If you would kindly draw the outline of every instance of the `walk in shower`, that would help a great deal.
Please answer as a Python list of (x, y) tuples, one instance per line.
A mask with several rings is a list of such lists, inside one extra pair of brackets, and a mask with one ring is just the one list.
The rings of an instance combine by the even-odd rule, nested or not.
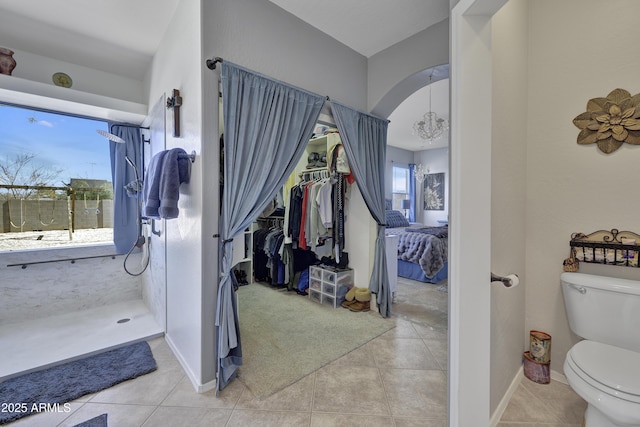
[(0, 381), (16, 375), (145, 339), (162, 335), (163, 330), (143, 299), (143, 279), (126, 274), (122, 269), (123, 256), (113, 256), (113, 248), (107, 245), (98, 245), (72, 248), (20, 251), (0, 253), (0, 349), (3, 355), (3, 362), (0, 366)]

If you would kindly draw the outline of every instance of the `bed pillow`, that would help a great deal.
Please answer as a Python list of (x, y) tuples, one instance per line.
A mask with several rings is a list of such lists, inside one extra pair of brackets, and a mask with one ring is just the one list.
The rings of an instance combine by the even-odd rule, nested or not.
[(409, 223), (405, 216), (399, 211), (395, 210), (386, 210), (386, 219), (387, 227), (392, 228), (404, 227), (408, 227)]

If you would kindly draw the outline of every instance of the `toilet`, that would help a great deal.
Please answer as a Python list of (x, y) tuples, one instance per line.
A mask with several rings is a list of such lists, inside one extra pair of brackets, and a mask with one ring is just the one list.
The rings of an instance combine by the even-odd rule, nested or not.
[(573, 332), (584, 339), (573, 346), (567, 353), (564, 365), (564, 373), (572, 389), (588, 403), (585, 415), (585, 427), (603, 427), (640, 426), (640, 281), (622, 279), (578, 273), (562, 273), (561, 278), (562, 289), (570, 327)]

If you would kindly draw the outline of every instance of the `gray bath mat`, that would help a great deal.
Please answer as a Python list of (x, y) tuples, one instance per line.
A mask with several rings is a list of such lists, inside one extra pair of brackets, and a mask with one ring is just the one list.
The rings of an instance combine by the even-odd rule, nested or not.
[(105, 413), (81, 423), (74, 426), (75, 427), (107, 427), (107, 414)]
[(5, 405), (0, 412), (0, 426), (26, 416), (46, 411), (55, 411), (60, 412), (65, 410), (64, 404), (87, 394), (94, 393), (122, 382), (156, 370), (156, 363), (148, 344), (144, 341), (43, 370), (26, 374), (0, 383), (0, 402)]

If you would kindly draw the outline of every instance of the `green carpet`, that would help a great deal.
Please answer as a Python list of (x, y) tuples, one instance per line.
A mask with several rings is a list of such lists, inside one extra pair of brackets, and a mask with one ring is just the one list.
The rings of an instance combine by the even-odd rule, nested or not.
[(264, 398), (290, 385), (314, 371), (357, 348), (394, 327), (396, 323), (391, 319), (383, 319), (377, 311), (361, 312), (352, 312), (341, 307), (336, 308), (326, 305), (321, 305), (295, 293), (273, 289), (263, 284), (253, 284), (238, 288), (239, 315), (243, 353), (243, 364), (238, 371), (238, 379), (258, 398)]

